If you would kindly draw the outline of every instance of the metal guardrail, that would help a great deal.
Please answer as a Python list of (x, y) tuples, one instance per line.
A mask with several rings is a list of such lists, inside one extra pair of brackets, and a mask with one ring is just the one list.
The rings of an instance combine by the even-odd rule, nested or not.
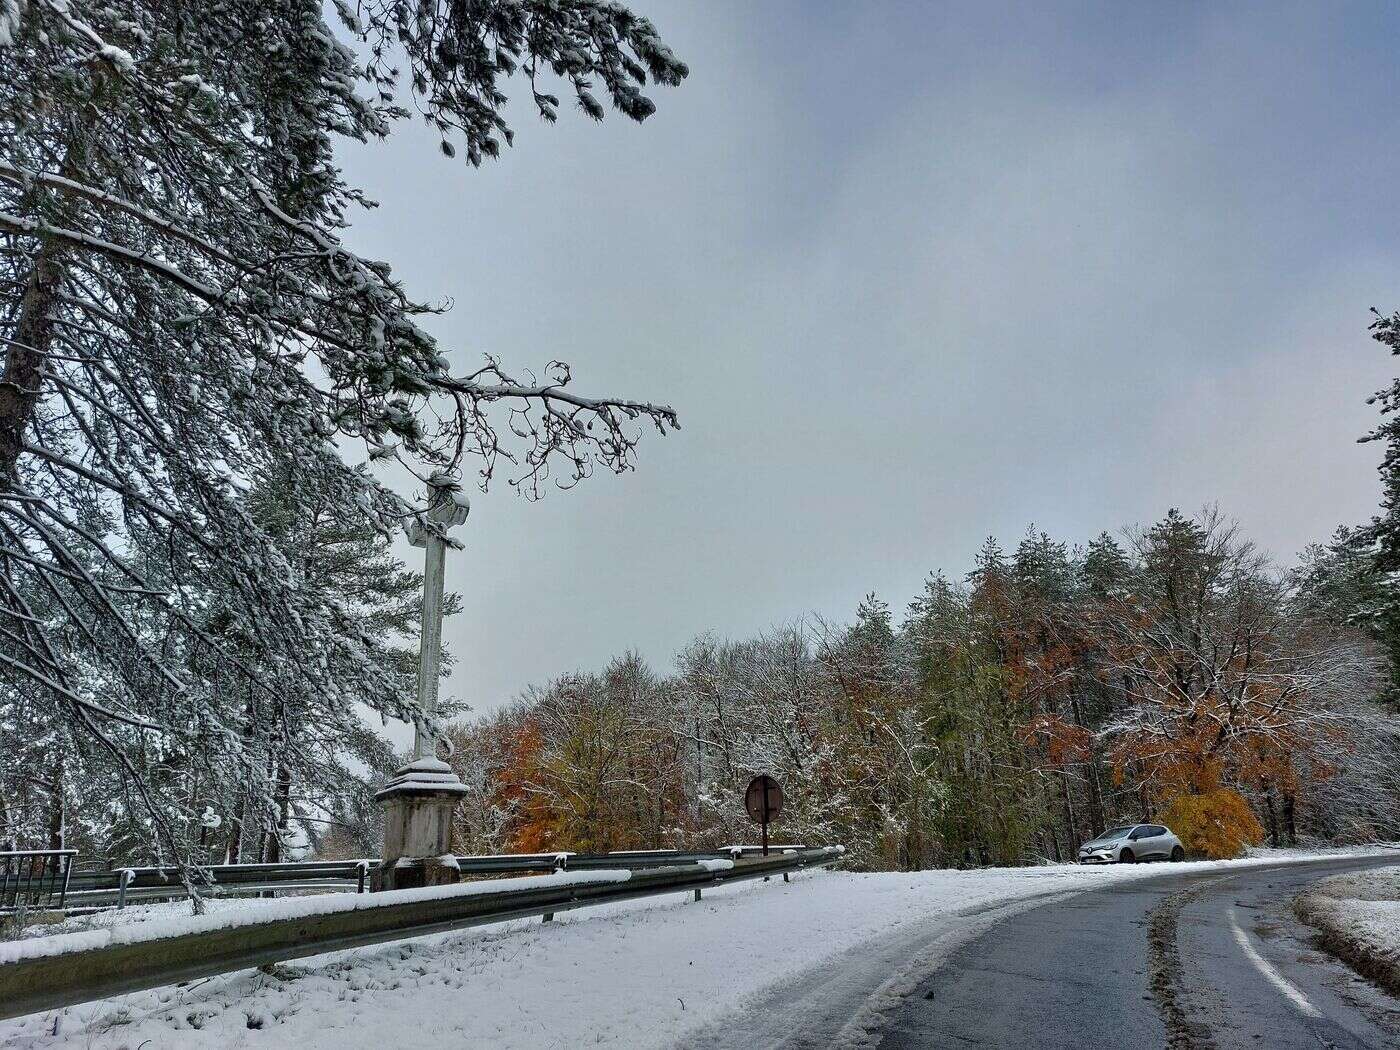
[(25, 850), (0, 852), (0, 913), (26, 909), (46, 910), (63, 908), (77, 851), (70, 849), (53, 850)]
[[(302, 881), (325, 879), (356, 881), (360, 871), (377, 862), (365, 860), (323, 862), (319, 861), (264, 864), (212, 865), (203, 869), (211, 886), (236, 886), (254, 883), (275, 883), (281, 881)], [(70, 881), (70, 893), (114, 892), (123, 887), (161, 889), (183, 896), (185, 891), (180, 879), (180, 869), (173, 866), (158, 867), (133, 866), (107, 871), (74, 871)]]
[(237, 925), (214, 930), (107, 945), (55, 955), (38, 956), (0, 964), (0, 1019), (301, 957), (530, 916), (552, 917), (556, 912), (677, 892), (700, 894), (705, 886), (769, 877), (836, 863), (844, 853), (840, 847), (799, 848), (766, 857), (740, 856), (731, 867), (715, 871), (715, 865), (671, 855), (662, 863), (636, 866), (627, 880), (516, 889), (504, 881), (497, 891), (452, 895)]
[[(254, 893), (286, 891), (368, 889), (369, 877), (379, 860), (356, 859), (341, 861), (323, 861), (213, 865), (201, 869), (208, 880), (205, 889), (212, 893)], [(624, 867), (631, 869), (665, 866), (682, 862), (758, 855), (760, 846), (733, 846), (713, 851), (650, 850), (592, 854), (564, 852), (500, 855), (462, 855), (455, 858), (463, 876), (547, 873), (558, 870), (583, 870)], [(135, 866), (106, 871), (72, 871), (68, 892), (68, 906), (75, 908), (124, 907), (127, 903), (185, 897), (179, 869), (172, 866)], [(803, 847), (791, 846), (770, 846), (772, 852)]]

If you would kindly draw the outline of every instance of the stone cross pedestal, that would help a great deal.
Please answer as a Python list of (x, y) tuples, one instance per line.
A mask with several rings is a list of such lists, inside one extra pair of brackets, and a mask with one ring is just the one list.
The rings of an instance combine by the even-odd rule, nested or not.
[(372, 881), (372, 889), (397, 889), (456, 883), (460, 875), (452, 851), (452, 821), (456, 806), (466, 788), (446, 763), (436, 759), (417, 759), (396, 771), (394, 777), (375, 796), (384, 808), (385, 822), (383, 860)]
[(415, 727), (414, 757), (375, 795), (385, 810), (385, 833), (382, 863), (371, 881), (374, 890), (420, 887), (457, 882), (459, 872), (451, 851), (452, 817), (465, 788), (448, 764), (436, 758), (436, 742), (427, 725), (437, 714), (445, 556), (448, 529), (465, 521), (470, 507), (458, 484), (449, 475), (438, 473), (429, 479), (429, 507), (409, 529), (409, 542), (425, 548), (424, 592), (418, 684), (420, 720)]

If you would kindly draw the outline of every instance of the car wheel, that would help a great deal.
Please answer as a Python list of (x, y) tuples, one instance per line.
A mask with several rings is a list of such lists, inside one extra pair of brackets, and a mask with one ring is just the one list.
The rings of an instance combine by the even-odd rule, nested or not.
[(1171, 855), (1171, 860), (1174, 862), (1180, 862), (1185, 860), (1185, 851), (1180, 845), (1173, 848)]
[(1136, 858), (1132, 850), (1124, 848), (1121, 852), (1119, 858), (1119, 863), (1136, 863)]

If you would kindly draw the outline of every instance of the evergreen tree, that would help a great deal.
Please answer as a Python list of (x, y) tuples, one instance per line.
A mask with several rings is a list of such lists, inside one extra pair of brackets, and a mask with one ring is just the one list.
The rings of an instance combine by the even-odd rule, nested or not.
[[(1380, 408), (1381, 422), (1360, 440), (1382, 444), (1382, 457), (1378, 468), (1382, 484), (1380, 511), (1367, 526), (1354, 530), (1339, 530), (1324, 554), (1315, 550), (1308, 555), (1307, 577), (1302, 581), (1311, 601), (1325, 603), (1332, 615), (1345, 615), (1348, 621), (1362, 627), (1386, 649), (1391, 663), (1391, 701), (1400, 691), (1400, 416), (1400, 377), (1372, 395), (1367, 402)], [(1373, 310), (1372, 336), (1394, 355), (1400, 354), (1400, 313), (1385, 316)]]
[(418, 322), (425, 313), (383, 263), (355, 255), (340, 239), (354, 209), (369, 203), (340, 177), (333, 140), (386, 138), (412, 101), (442, 135), (445, 153), (462, 144), (472, 164), (510, 142), (504, 87), (517, 72), (546, 119), (559, 108), (544, 82), (547, 70), (564, 81), (588, 116), (601, 117), (595, 82), (623, 115), (640, 120), (652, 111), (644, 83), (677, 84), (687, 73), (647, 22), (615, 3), (494, 0), (460, 6), (406, 2), (335, 5), (344, 31), (371, 56), (363, 65), (324, 21), (322, 4), (308, 0), (234, 0), (230, 3), (39, 0), (0, 8), (0, 682), (6, 707), (30, 706), (66, 743), (105, 752), (128, 796), (146, 810), (152, 851), (187, 858), (200, 811), (171, 763), (212, 763), (240, 753), (246, 729), (311, 696), (323, 705), (288, 724), (333, 727), (318, 716), (362, 702), (390, 717), (413, 717), (400, 660), (372, 631), (347, 630), (343, 605), (307, 581), (247, 498), (252, 482), (296, 468), (295, 484), (281, 495), (291, 520), (305, 523), (319, 513), (357, 534), (393, 532), (418, 508), (345, 460), (358, 449), (373, 459), (397, 459), (419, 475), (473, 461), (483, 486), (503, 462), (526, 494), (537, 496), (555, 473), (567, 485), (599, 466), (630, 469), (637, 437), (626, 424), (648, 418), (664, 431), (676, 423), (668, 408), (573, 393), (568, 366), (551, 362), (542, 378), (515, 379), (495, 360), (462, 377)]
[(1084, 581), (1090, 593), (1099, 598), (1106, 597), (1121, 588), (1129, 577), (1131, 569), (1128, 558), (1120, 544), (1108, 532), (1104, 532), (1089, 543), (1084, 556), (1082, 569)]

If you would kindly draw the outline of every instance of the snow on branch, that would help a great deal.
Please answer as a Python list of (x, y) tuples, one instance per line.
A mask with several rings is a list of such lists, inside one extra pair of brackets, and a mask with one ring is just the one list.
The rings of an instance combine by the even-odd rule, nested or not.
[(60, 0), (0, 1), (0, 539), (0, 709), (7, 732), (27, 742), (18, 762), (80, 767), (114, 797), (151, 810), (130, 832), (158, 852), (185, 857), (208, 830), (191, 811), (202, 791), (237, 798), (228, 815), (232, 854), (259, 829), (263, 851), (280, 847), (303, 793), (338, 801), (354, 788), (346, 753), (372, 767), (383, 751), (359, 721), (358, 702), (388, 717), (412, 717), (413, 579), (388, 554), (389, 537), (415, 514), (411, 498), (378, 482), (368, 464), (393, 455), (417, 475), (475, 469), (484, 488), (504, 460), (519, 491), (535, 498), (550, 478), (567, 488), (600, 465), (618, 472), (632, 468), (644, 419), (664, 434), (679, 425), (669, 406), (575, 393), (567, 365), (550, 363), (544, 381), (512, 379), (495, 360), (464, 378), (422, 323), (438, 310), (414, 300), (386, 263), (351, 252), (341, 238), (354, 210), (372, 204), (342, 178), (333, 149), (338, 137), (383, 138), (403, 115), (390, 55), (407, 58), (408, 90), (446, 139), (459, 132), (474, 162), (508, 141), (502, 84), (517, 73), (545, 112), (544, 74), (565, 79), (589, 115), (599, 116), (594, 80), (630, 119), (652, 112), (642, 84), (677, 84), (687, 72), (648, 23), (614, 2), (495, 1), (447, 8), (432, 2), (337, 4), (340, 17), (372, 52), (367, 67), (300, 0), (269, 0), (251, 18), (247, 8)]
[(398, 88), (400, 73), (392, 63), (406, 57), (410, 90), (425, 119), (442, 135), (442, 151), (455, 156), (452, 138), (458, 134), (465, 143), (469, 162), (476, 166), (513, 142), (513, 133), (505, 119), (503, 81), (520, 72), (527, 77), (536, 110), (547, 122), (557, 120), (560, 99), (544, 89), (543, 78), (550, 73), (568, 84), (582, 113), (600, 121), (606, 112), (594, 93), (597, 78), (617, 111), (638, 122), (655, 112), (655, 104), (641, 91), (649, 80), (674, 87), (688, 75), (688, 67), (663, 43), (651, 22), (611, 0), (583, 0), (562, 4), (547, 0), (528, 0), (472, 6), (426, 2), (406, 4), (385, 0), (363, 0), (352, 10), (344, 0), (337, 0), (337, 9), (345, 26), (371, 46), (369, 75), (386, 101)]
[[(630, 468), (640, 434), (629, 430), (627, 423), (648, 419), (661, 434), (681, 426), (674, 408), (613, 398), (594, 398), (577, 394), (567, 388), (572, 376), (567, 365), (552, 361), (547, 369), (554, 382), (521, 384), (507, 376), (493, 358), (485, 368), (465, 378), (432, 378), (432, 385), (453, 395), (457, 409), (456, 423), (462, 437), (471, 436), (475, 450), (484, 457), (483, 482), (488, 481), (498, 454), (523, 467), (511, 484), (522, 484), (528, 495), (539, 496), (541, 483), (548, 478), (551, 458), (561, 455), (569, 463), (570, 475), (558, 485), (566, 489), (589, 475), (595, 459), (617, 473)], [(513, 402), (509, 422), (511, 434), (531, 442), (519, 458), (500, 444), (495, 431), (486, 423), (484, 408), (498, 401)]]

